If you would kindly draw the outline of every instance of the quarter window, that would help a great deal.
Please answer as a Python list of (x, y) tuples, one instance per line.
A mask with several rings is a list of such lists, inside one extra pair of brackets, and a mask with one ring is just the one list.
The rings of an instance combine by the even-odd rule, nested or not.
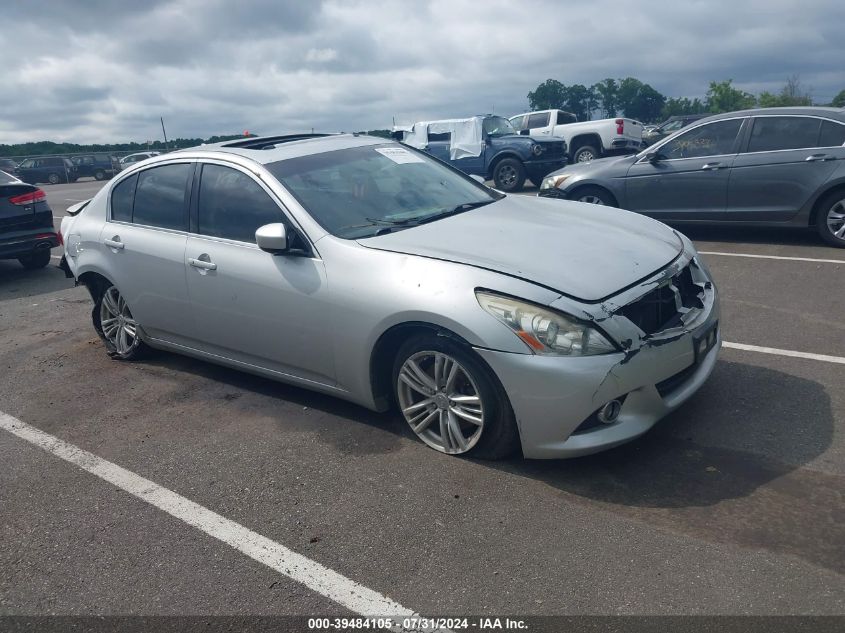
[(181, 163), (148, 169), (140, 173), (136, 188), (132, 221), (136, 224), (179, 230), (185, 230), (185, 206), (187, 186), (193, 165), (186, 163)]
[(833, 147), (845, 145), (845, 125), (826, 120), (823, 120), (821, 128), (819, 147)]
[(732, 119), (712, 123), (695, 128), (679, 136), (665, 144), (659, 149), (660, 155), (666, 159), (695, 158), (728, 154), (733, 153), (734, 144), (743, 119)]
[(529, 115), (528, 119), (527, 128), (532, 129), (548, 126), (549, 120), (549, 112), (539, 113)]
[(557, 124), (562, 125), (569, 124), (577, 122), (577, 117), (570, 113), (562, 111), (557, 111)]
[(216, 165), (207, 164), (203, 166), (198, 203), (198, 232), (203, 235), (225, 238), (244, 242), (255, 243), (255, 233), (258, 228), (266, 224), (283, 222), (283, 215), (279, 207), (256, 181), (247, 175), (235, 169)]
[(817, 118), (807, 117), (759, 117), (755, 118), (749, 142), (748, 152), (772, 151), (815, 147), (818, 139), (821, 120)]
[(111, 194), (111, 216), (112, 220), (124, 222), (131, 222), (135, 192), (138, 176), (139, 175), (135, 174), (116, 185)]

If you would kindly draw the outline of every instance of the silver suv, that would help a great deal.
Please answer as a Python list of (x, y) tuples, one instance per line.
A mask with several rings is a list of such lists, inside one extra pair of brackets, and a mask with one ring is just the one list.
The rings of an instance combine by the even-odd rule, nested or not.
[(89, 202), (77, 205), (63, 221), (66, 271), (89, 289), (95, 304), (93, 323), (113, 358), (132, 361), (151, 348), (175, 351), (341, 397), (377, 411), (395, 405), (421, 441), (442, 452), (496, 458), (518, 450), (533, 458), (566, 457), (594, 452), (631, 440), (688, 399), (712, 372), (720, 345), (718, 296), (709, 274), (687, 238), (658, 222), (627, 212), (498, 193), (422, 152), (382, 139), (353, 135), (304, 135), (241, 140), (166, 154), (123, 171)]

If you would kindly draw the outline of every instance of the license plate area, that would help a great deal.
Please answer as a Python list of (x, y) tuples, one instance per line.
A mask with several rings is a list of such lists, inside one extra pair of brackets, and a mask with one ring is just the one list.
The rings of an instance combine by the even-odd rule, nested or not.
[(694, 356), (696, 365), (715, 347), (718, 339), (718, 322), (711, 324), (705, 331), (694, 336), (693, 341)]

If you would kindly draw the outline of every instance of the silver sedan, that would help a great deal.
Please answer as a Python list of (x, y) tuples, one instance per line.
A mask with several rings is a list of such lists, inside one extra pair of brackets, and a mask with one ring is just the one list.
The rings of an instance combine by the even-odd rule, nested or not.
[(174, 351), (316, 390), (381, 412), (395, 405), (415, 434), (429, 446), (444, 453), (499, 458), (520, 450), (529, 458), (569, 457), (603, 450), (639, 436), (690, 397), (712, 373), (720, 344), (718, 295), (708, 271), (687, 238), (653, 219), (615, 209), (498, 193), (421, 152), (383, 139), (354, 135), (299, 135), (245, 139), (162, 155), (128, 167), (89, 201), (75, 206), (62, 223), (65, 271), (87, 287), (94, 301), (93, 322), (112, 358), (129, 361), (140, 358), (152, 348)]

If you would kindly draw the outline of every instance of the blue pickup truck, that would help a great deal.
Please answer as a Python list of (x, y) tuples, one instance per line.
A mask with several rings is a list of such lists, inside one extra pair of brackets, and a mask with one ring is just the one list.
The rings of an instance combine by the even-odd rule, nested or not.
[(396, 136), (409, 145), (421, 149), (463, 171), (468, 174), (494, 181), (496, 188), (508, 192), (519, 191), (527, 178), (538, 186), (546, 175), (565, 166), (567, 162), (567, 146), (563, 138), (535, 138), (519, 135), (508, 120), (503, 117), (489, 115), (458, 119), (419, 122), (411, 126), (396, 128)]

